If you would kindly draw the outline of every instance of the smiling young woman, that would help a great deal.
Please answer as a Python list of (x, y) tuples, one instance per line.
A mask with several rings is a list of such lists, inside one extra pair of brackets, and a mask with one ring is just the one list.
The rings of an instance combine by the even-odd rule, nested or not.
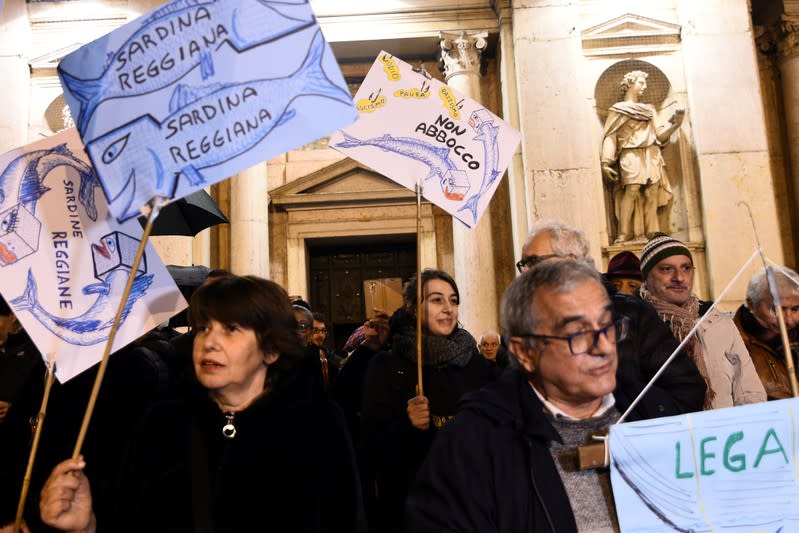
[(455, 280), (448, 273), (438, 270), (428, 269), (422, 272), (422, 298), (423, 396), (418, 394), (417, 385), (416, 318), (416, 279), (412, 278), (404, 289), (404, 305), (391, 319), (391, 349), (374, 355), (366, 375), (362, 408), (362, 432), (367, 460), (376, 480), (370, 486), (377, 491), (364, 497), (375, 506), (370, 511), (370, 530), (388, 532), (403, 531), (403, 504), (407, 493), (438, 429), (455, 414), (456, 403), (464, 393), (477, 389), (492, 379), (494, 374), (491, 365), (478, 353), (474, 337), (458, 324), (460, 296)]

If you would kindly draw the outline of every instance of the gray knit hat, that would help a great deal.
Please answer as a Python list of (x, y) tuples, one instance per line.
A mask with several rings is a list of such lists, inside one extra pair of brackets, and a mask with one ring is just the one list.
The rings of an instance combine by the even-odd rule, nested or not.
[(687, 247), (681, 242), (663, 233), (655, 233), (650, 239), (644, 247), (641, 254), (641, 265), (640, 267), (643, 279), (646, 280), (648, 274), (652, 269), (657, 264), (668, 257), (678, 255), (684, 255), (689, 257), (693, 263), (692, 255)]

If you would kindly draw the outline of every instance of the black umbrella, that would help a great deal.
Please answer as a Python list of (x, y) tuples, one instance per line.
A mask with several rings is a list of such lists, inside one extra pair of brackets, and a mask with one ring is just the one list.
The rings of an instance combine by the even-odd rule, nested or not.
[[(205, 229), (223, 223), (227, 224), (228, 220), (210, 196), (202, 188), (195, 192), (172, 202), (162, 208), (155, 220), (151, 232), (152, 236), (193, 236)], [(146, 217), (140, 215), (138, 219), (143, 228), (146, 224)]]

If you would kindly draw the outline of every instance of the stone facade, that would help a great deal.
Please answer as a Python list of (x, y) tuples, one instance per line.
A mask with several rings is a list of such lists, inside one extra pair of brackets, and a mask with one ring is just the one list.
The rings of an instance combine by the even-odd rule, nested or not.
[[(454, 225), (442, 210), (423, 203), (420, 264), (453, 272), (465, 293), (462, 320), (475, 335), (497, 327), (499, 295), (516, 273), (513, 266), (531, 224), (542, 218), (560, 218), (587, 231), (598, 267), (623, 248), (639, 253), (643, 243), (613, 243), (618, 232), (611, 195), (603, 182), (599, 161), (607, 106), (618, 99), (619, 72), (638, 66), (650, 73), (650, 91), (657, 93), (658, 123), (665, 123), (676, 106), (686, 110), (685, 120), (662, 151), (673, 189), (673, 201), (664, 229), (687, 243), (695, 253), (701, 297), (717, 297), (750, 257), (757, 244), (743, 202), (751, 207), (762, 246), (769, 258), (796, 268), (799, 189), (799, 56), (797, 52), (797, 20), (791, 2), (752, 0), (752, 15), (747, 0), (655, 0), (633, 3), (611, 0), (411, 0), (401, 12), (383, 9), (380, 1), (354, 6), (334, 1), (310, 1), (353, 89), (357, 87), (380, 48), (425, 67), (429, 73), (476, 97), (522, 132), (523, 141), (480, 226), (468, 232)], [(208, 230), (194, 239), (170, 237), (153, 238), (166, 263), (198, 264), (273, 277), (292, 294), (308, 294), (308, 243), (416, 233), (416, 207), (413, 193), (339, 155), (323, 139), (257, 166), (211, 188), (212, 195), (231, 219), (231, 224)], [(155, 7), (156, 2), (140, 0), (95, 1), (87, 12), (81, 1), (26, 3), (22, 0), (5, 0), (0, 25), (0, 87), (8, 103), (0, 109), (0, 150), (7, 150), (60, 130), (63, 101), (54, 69), (62, 55)], [(742, 301), (747, 276), (759, 266), (754, 263), (723, 298), (730, 309)]]

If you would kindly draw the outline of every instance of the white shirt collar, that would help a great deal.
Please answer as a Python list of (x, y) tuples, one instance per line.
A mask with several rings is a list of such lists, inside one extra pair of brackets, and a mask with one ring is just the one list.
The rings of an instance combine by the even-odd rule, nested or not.
[[(530, 387), (553, 417), (573, 421), (579, 420), (566, 413), (548, 401), (541, 392), (539, 392), (531, 382)], [(596, 411), (592, 414), (590, 418), (595, 418), (604, 415), (609, 409), (615, 405), (615, 398), (611, 392), (603, 396), (600, 405)]]

